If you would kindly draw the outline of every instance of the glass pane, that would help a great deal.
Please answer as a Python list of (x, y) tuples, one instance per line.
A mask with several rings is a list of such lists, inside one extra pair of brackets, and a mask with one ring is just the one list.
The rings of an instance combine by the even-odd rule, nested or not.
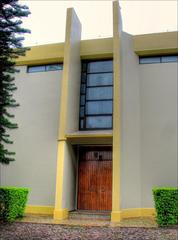
[(84, 107), (80, 107), (80, 117), (84, 117)]
[(46, 71), (51, 71), (62, 70), (62, 66), (63, 68), (62, 64), (53, 64), (49, 65), (46, 65)]
[(177, 62), (178, 60), (178, 56), (163, 56), (165, 57), (161, 57), (163, 58), (161, 59), (163, 63), (170, 62)]
[(85, 95), (81, 95), (80, 100), (80, 105), (84, 105), (85, 103)]
[(97, 87), (95, 88), (87, 88), (87, 100), (97, 100), (108, 99), (112, 99), (112, 87)]
[(45, 70), (45, 65), (41, 66), (34, 66), (28, 67), (28, 71), (29, 73), (38, 72), (44, 72)]
[(83, 129), (84, 127), (84, 120), (82, 118), (80, 121), (80, 128)]
[(112, 116), (98, 116), (94, 117), (86, 117), (86, 128), (90, 129), (95, 128), (101, 128), (99, 129), (106, 128), (112, 128)]
[(161, 58), (159, 57), (140, 57), (140, 64), (144, 64), (155, 63), (160, 63), (161, 62)]
[(86, 105), (86, 114), (112, 114), (112, 101), (94, 101), (90, 102), (87, 102)]
[(88, 65), (87, 72), (91, 73), (102, 72), (112, 72), (113, 70), (113, 61), (111, 60), (107, 61), (100, 61), (92, 62), (88, 63)]
[(96, 86), (111, 85), (113, 84), (113, 74), (111, 73), (102, 73), (100, 74), (88, 74), (87, 85), (88, 86)]

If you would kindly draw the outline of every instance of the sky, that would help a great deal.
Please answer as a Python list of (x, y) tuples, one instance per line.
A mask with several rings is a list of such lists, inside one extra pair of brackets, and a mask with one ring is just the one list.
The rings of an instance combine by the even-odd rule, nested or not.
[[(103, 38), (112, 36), (112, 0), (107, 0), (103, 1), (99, 0), (82, 0), (78, 1), (74, 0), (54, 0), (20, 0), (20, 3), (27, 5), (31, 12), (28, 18), (23, 20), (23, 26), (31, 30), (31, 34), (26, 34), (24, 44), (26, 46), (30, 46), (53, 43), (59, 42), (63, 42), (65, 38), (66, 9), (70, 7), (74, 8), (82, 24), (82, 39)], [(120, 0), (121, 11), (124, 31), (134, 35), (158, 32), (177, 31), (178, 29), (177, 17), (178, 13), (178, 1), (176, 0), (124, 0)]]

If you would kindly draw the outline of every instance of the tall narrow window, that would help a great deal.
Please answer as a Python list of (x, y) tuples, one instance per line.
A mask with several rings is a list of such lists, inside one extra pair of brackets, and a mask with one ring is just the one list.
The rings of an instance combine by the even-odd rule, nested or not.
[(113, 60), (104, 60), (103, 61), (99, 61), (83, 62), (82, 65), (81, 89), (80, 100), (80, 130), (103, 129), (112, 129), (112, 116), (113, 108), (112, 110), (113, 100)]

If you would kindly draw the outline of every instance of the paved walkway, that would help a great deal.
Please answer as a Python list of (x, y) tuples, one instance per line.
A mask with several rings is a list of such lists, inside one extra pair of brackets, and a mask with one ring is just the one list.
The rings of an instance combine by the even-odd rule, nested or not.
[(18, 222), (10, 224), (0, 224), (0, 240), (177, 240), (177, 233), (176, 229), (141, 228), (109, 227), (91, 227), (71, 226), (52, 224), (43, 224)]

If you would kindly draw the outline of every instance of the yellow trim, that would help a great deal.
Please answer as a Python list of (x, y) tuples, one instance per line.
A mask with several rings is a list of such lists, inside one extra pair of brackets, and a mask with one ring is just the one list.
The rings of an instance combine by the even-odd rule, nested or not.
[[(68, 10), (67, 8), (66, 30), (66, 34), (64, 54), (64, 64), (63, 77), (61, 91), (61, 99), (62, 99), (60, 108), (59, 125), (59, 132), (58, 139), (60, 140), (58, 143), (57, 167), (56, 186), (56, 191), (55, 206), (54, 217), (55, 219), (59, 219), (66, 218), (68, 215), (68, 210), (64, 209), (63, 205), (65, 205), (65, 200), (63, 197), (65, 189), (64, 188), (64, 164), (66, 159), (67, 151), (67, 144), (68, 144), (65, 136), (67, 128), (67, 123), (68, 99), (69, 93), (68, 89), (70, 76), (71, 66), (74, 67), (72, 64), (71, 59), (72, 61), (74, 56), (70, 56), (75, 53), (75, 49), (77, 38), (74, 33), (75, 33), (77, 27), (79, 28), (78, 35), (80, 31), (81, 33), (81, 26), (79, 20), (78, 20), (74, 10), (70, 7)], [(80, 54), (78, 48), (78, 60)], [(71, 48), (73, 48), (73, 52), (72, 53)], [(80, 39), (77, 40), (80, 42)]]
[(121, 218), (123, 219), (130, 218), (145, 217), (155, 217), (155, 209), (153, 208), (134, 208), (130, 209), (123, 209), (121, 212)]
[(105, 59), (112, 58), (113, 56), (113, 38), (105, 38), (103, 39), (99, 39), (85, 40), (81, 41), (81, 48), (80, 53), (81, 59)]
[[(144, 217), (155, 217), (156, 213), (155, 209), (153, 208), (133, 208), (129, 209), (122, 209), (122, 210), (117, 212), (117, 211), (111, 213), (111, 221), (114, 222), (119, 222), (123, 219), (131, 218)], [(25, 212), (27, 214), (36, 214), (53, 215), (54, 217), (54, 219), (56, 219), (60, 220), (68, 218), (69, 213), (68, 209), (62, 209), (56, 210), (55, 211), (54, 206), (45, 206), (31, 205), (27, 205)]]
[(62, 139), (58, 139), (58, 141), (66, 141), (68, 139), (64, 138), (60, 138)]
[(27, 205), (25, 211), (25, 213), (40, 214), (50, 214), (52, 215), (54, 211), (54, 207), (52, 206), (43, 206), (31, 205)]
[(75, 135), (70, 134), (66, 135), (67, 140), (68, 139), (79, 138), (112, 138), (113, 135), (111, 134), (79, 134)]
[[(78, 28), (78, 35), (81, 31), (81, 28), (80, 23), (77, 19), (77, 17), (73, 9), (69, 8), (67, 11), (66, 33), (65, 45), (64, 54), (64, 61), (63, 76), (61, 92), (61, 97), (62, 101), (61, 102), (60, 114), (59, 139), (64, 138), (65, 138), (66, 130), (71, 128), (67, 125), (69, 121), (67, 120), (69, 119), (68, 112), (68, 107), (70, 103), (69, 99), (70, 95), (71, 88), (70, 87), (70, 80), (72, 80), (72, 75), (70, 74), (74, 73), (75, 75), (76, 67), (77, 63), (79, 68), (78, 71), (80, 72), (81, 70), (79, 66), (80, 66), (80, 44), (76, 49), (76, 41), (80, 42), (80, 36), (78, 36), (79, 39), (76, 39), (76, 36), (74, 36), (75, 28)], [(76, 78), (80, 80), (80, 75)], [(78, 115), (77, 113), (77, 117), (78, 119)], [(78, 61), (76, 61), (77, 58)], [(76, 108), (75, 111), (77, 111)], [(77, 102), (78, 104), (78, 99)], [(74, 118), (73, 121), (75, 120)], [(74, 59), (75, 56), (75, 60)]]
[[(168, 32), (158, 33), (139, 35), (133, 36), (134, 46), (134, 51), (140, 56), (148, 55), (167, 54), (178, 54), (178, 32), (176, 31), (174, 32)], [(27, 51), (26, 56), (19, 57), (16, 61), (16, 65), (33, 65), (53, 63), (59, 62), (63, 62), (64, 54), (64, 43), (58, 43), (54, 44), (50, 44), (35, 46), (31, 46), (31, 50)], [(81, 40), (81, 49), (80, 53), (81, 59), (97, 59), (112, 58), (113, 54), (113, 38), (103, 38), (103, 39)]]
[(121, 217), (122, 219), (126, 218), (141, 217), (141, 209), (139, 208), (134, 208), (132, 209), (123, 209), (121, 213)]
[(114, 103), (113, 110), (113, 152), (112, 183), (112, 210), (111, 219), (112, 221), (116, 221), (116, 220), (120, 221), (120, 34), (121, 28), (119, 4), (118, 1), (114, 1), (113, 4), (113, 50), (114, 54), (113, 65), (114, 84), (113, 103)]
[(67, 9), (66, 26), (66, 30), (64, 54), (64, 60), (63, 75), (61, 91), (61, 100), (62, 100), (60, 105), (59, 126), (59, 135), (58, 139), (66, 138), (65, 137), (66, 128), (67, 120), (67, 115), (68, 97), (68, 80), (70, 61), (70, 46), (72, 22), (72, 9)]
[(149, 217), (150, 216), (155, 217), (156, 213), (156, 210), (153, 208), (141, 208), (141, 216), (144, 217)]
[(146, 50), (147, 49), (143, 50), (135, 51), (135, 53), (139, 56), (151, 56), (166, 55), (171, 55), (178, 54), (178, 49), (158, 49), (152, 50), (148, 49)]
[(56, 188), (55, 205), (55, 211), (60, 211), (61, 208), (62, 210), (62, 201), (63, 189), (64, 171), (64, 163), (65, 155), (66, 141), (59, 141), (58, 144), (58, 148), (57, 163), (57, 167), (56, 184)]
[[(59, 62), (63, 62), (64, 56), (64, 43), (58, 43), (56, 44), (49, 44), (36, 46), (32, 46), (30, 50), (26, 52), (26, 56), (19, 57), (16, 61), (16, 66), (23, 65), (35, 65), (53, 63)], [(81, 41), (81, 48), (80, 53), (81, 59), (98, 59), (102, 58), (103, 59), (112, 58), (113, 54), (112, 52), (113, 44), (112, 38), (105, 38), (103, 39), (99, 39), (85, 40)], [(69, 26), (68, 29), (70, 29)]]
[(16, 65), (33, 65), (46, 64), (50, 63), (63, 62), (64, 48), (64, 43), (58, 43), (56, 44), (50, 44), (35, 46), (31, 47), (31, 49), (26, 52), (26, 56), (22, 56), (17, 59), (16, 61)]
[(144, 217), (152, 217), (154, 218), (156, 214), (156, 212), (154, 208), (133, 208), (129, 209), (123, 209), (120, 211), (113, 211), (111, 214), (111, 221), (114, 222), (119, 222), (123, 219), (131, 218)]
[(134, 44), (134, 51), (140, 56), (149, 55), (168, 54), (174, 54), (178, 53), (178, 32), (166, 32), (162, 33), (158, 33), (148, 34), (133, 36)]
[(120, 211), (112, 211), (111, 214), (111, 222), (120, 222), (122, 220), (121, 216), (122, 212)]
[(59, 220), (67, 219), (69, 214), (69, 213), (68, 209), (62, 209), (58, 210), (54, 210), (54, 219)]
[(66, 135), (67, 140), (72, 144), (112, 144), (112, 133), (107, 134), (107, 133), (100, 134), (88, 133), (89, 134), (77, 133), (79, 134), (75, 133), (77, 134), (70, 134)]

